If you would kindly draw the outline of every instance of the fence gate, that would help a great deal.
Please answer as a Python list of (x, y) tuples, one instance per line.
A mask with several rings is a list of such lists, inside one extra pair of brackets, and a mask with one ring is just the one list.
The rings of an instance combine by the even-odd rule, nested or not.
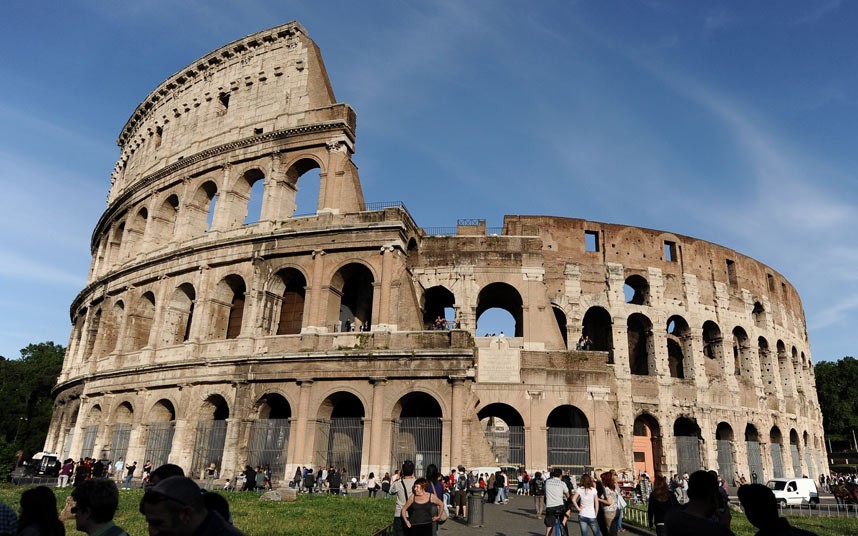
[(505, 429), (491, 429), (485, 430), (485, 436), (490, 446), (493, 455), (495, 456), (496, 464), (500, 466), (512, 466), (523, 467), (525, 463), (524, 436), (524, 426), (509, 426)]
[(728, 482), (731, 482), (736, 479), (735, 474), (736, 470), (733, 460), (733, 445), (731, 440), (716, 440), (717, 455), (717, 459), (720, 473), (723, 479)]
[(392, 449), (392, 459), (395, 469), (401, 468), (402, 463), (407, 460), (413, 461), (415, 465), (415, 474), (422, 476), (429, 464), (434, 464), (441, 472), (441, 450), (442, 428), (441, 418), (436, 417), (408, 417), (393, 420)]
[(345, 469), (349, 475), (360, 476), (363, 435), (363, 417), (337, 417), (329, 420), (321, 418), (317, 423), (317, 437), (316, 458), (319, 465), (325, 467), (335, 467), (339, 469)]
[(94, 458), (94, 451), (95, 443), (98, 431), (98, 425), (90, 425), (84, 428), (84, 435), (83, 444), (80, 457), (83, 458), (87, 457)]
[(149, 425), (145, 458), (151, 462), (154, 468), (167, 463), (170, 455), (175, 427), (174, 422), (154, 422)]
[(548, 432), (548, 470), (556, 467), (567, 469), (573, 474), (580, 474), (591, 469), (590, 462), (590, 455), (589, 432), (587, 428), (549, 427)]
[(289, 439), (290, 419), (260, 419), (252, 423), (251, 430), (250, 446), (248, 456), (248, 462), (250, 466), (270, 467), (273, 474), (282, 476), (285, 472), (286, 456), (286, 449)]
[(783, 462), (782, 456), (781, 445), (777, 443), (771, 443), (771, 455), (773, 466), (773, 478), (780, 478), (784, 477)]
[(746, 441), (746, 445), (748, 456), (749, 473), (747, 476), (748, 482), (752, 482), (751, 474), (755, 472), (757, 473), (759, 481), (763, 482), (766, 480), (763, 467), (761, 449), (759, 442), (755, 441)]
[(794, 477), (799, 478), (802, 476), (801, 467), (801, 461), (797, 445), (791, 443), (790, 448)]
[(677, 455), (677, 473), (681, 474), (686, 472), (690, 474), (695, 471), (701, 468), (699, 444), (698, 438), (694, 436), (675, 436)]
[(112, 460), (116, 460), (120, 457), (126, 458), (130, 438), (131, 428), (131, 424), (127, 423), (119, 423), (114, 425), (113, 430), (111, 446), (111, 449), (107, 457)]
[(190, 474), (192, 478), (201, 478), (204, 470), (208, 468), (213, 463), (219, 475), (222, 470), (222, 461), (227, 429), (227, 421), (223, 420), (214, 420), (197, 422), (194, 453)]

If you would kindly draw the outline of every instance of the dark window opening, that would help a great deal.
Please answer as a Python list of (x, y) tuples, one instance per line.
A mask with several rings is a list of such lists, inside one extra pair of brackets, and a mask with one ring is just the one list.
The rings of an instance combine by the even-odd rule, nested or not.
[(664, 260), (668, 262), (677, 262), (676, 249), (676, 243), (671, 241), (664, 241)]
[(160, 147), (162, 141), (163, 133), (163, 128), (159, 126), (157, 126), (155, 130), (155, 148)]
[(775, 285), (774, 278), (772, 274), (767, 274), (768, 287), (769, 291), (773, 293), (776, 290)]
[(254, 128), (254, 134), (257, 135), (263, 134), (263, 128)]
[(734, 260), (726, 259), (726, 265), (727, 279), (728, 285), (733, 286), (737, 285), (736, 269)]
[(627, 325), (630, 373), (634, 375), (650, 375), (653, 353), (652, 342), (652, 323), (647, 317), (638, 313), (634, 313), (628, 318)]
[[(506, 283), (495, 282), (486, 286), (480, 291), (477, 301), (477, 334), (480, 335), (486, 332), (493, 332), (499, 334), (502, 329), (507, 336), (522, 337), (524, 325), (523, 316), (523, 301), (517, 289)], [(488, 314), (491, 315), (483, 319), (484, 313), (488, 313), (492, 309), (505, 310), (505, 314), (498, 311)], [(501, 318), (495, 317), (492, 321), (492, 315), (497, 313)], [(508, 328), (513, 328), (514, 333), (509, 333)], [(502, 317), (503, 321), (498, 322)]]
[(221, 92), (218, 98), (218, 99), (220, 103), (222, 106), (222, 111), (224, 112), (228, 109), (230, 100), (230, 94), (225, 92)]
[(596, 252), (600, 251), (599, 244), (599, 233), (595, 231), (585, 231), (585, 250), (588, 252)]
[(647, 305), (649, 296), (649, 286), (647, 280), (643, 277), (639, 275), (632, 275), (625, 280), (624, 293), (626, 303), (638, 305)]

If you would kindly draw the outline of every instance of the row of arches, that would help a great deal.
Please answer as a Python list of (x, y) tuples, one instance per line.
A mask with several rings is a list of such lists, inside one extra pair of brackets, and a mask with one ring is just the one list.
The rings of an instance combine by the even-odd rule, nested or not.
[[(157, 249), (174, 241), (191, 239), (203, 235), (210, 230), (229, 230), (267, 220), (281, 220), (301, 215), (315, 214), (318, 208), (322, 165), (314, 158), (306, 156), (289, 165), (282, 179), (271, 179), (258, 165), (236, 173), (208, 174), (191, 181), (187, 186), (178, 186), (165, 190), (147, 202), (131, 208), (117, 218), (114, 224), (106, 230), (97, 250), (94, 271), (101, 274), (143, 252)], [(317, 176), (302, 178), (312, 170), (318, 170)]]

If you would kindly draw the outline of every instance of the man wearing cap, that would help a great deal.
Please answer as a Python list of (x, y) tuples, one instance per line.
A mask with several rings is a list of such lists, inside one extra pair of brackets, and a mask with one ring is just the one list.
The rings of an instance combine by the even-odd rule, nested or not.
[(229, 524), (217, 513), (207, 510), (200, 489), (194, 481), (186, 477), (174, 476), (165, 479), (146, 491), (140, 503), (140, 512), (145, 516), (151, 536), (189, 536), (202, 535), (225, 536), (244, 536), (239, 530)]
[(74, 516), (77, 530), (84, 532), (91, 536), (128, 536), (127, 532), (114, 524), (113, 519), (119, 503), (119, 492), (115, 483), (108, 479), (93, 479), (85, 481), (73, 490), (71, 498), (76, 502), (71, 511)]

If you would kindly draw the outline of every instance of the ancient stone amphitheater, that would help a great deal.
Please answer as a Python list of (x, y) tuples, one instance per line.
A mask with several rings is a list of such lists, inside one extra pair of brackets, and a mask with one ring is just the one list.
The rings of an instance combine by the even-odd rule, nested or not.
[[(88, 284), (71, 305), (72, 334), (59, 382), (46, 449), (67, 456), (177, 463), (195, 475), (213, 463), (225, 479), (247, 464), (269, 465), (280, 480), (302, 465), (337, 465), (352, 474), (390, 471), (406, 458), (448, 469), (452, 465), (587, 468), (609, 467), (668, 472), (717, 467), (723, 475), (818, 475), (824, 439), (802, 306), (796, 290), (774, 269), (725, 247), (669, 232), (560, 217), (506, 216), (502, 229), (488, 229), (480, 219), (448, 228), (420, 228), (402, 203), (366, 203), (354, 162), (355, 111), (335, 99), (318, 47), (294, 21), (229, 43), (166, 79), (136, 108), (117, 139), (122, 152), (112, 174), (108, 204), (91, 237), (92, 263)], [(507, 311), (515, 330), (490, 337), (476, 329), (482, 314), (494, 309)], [(313, 214), (295, 215), (300, 189), (319, 192)]]

